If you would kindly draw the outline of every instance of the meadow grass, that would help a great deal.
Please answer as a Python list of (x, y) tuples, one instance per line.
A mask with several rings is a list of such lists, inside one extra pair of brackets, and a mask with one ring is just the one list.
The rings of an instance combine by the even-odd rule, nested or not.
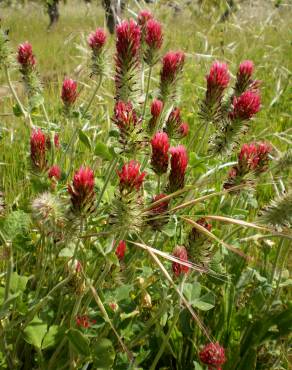
[[(291, 145), (292, 118), (291, 103), (291, 74), (292, 68), (291, 51), (291, 6), (284, 4), (278, 8), (272, 6), (270, 2), (262, 3), (270, 5), (261, 13), (254, 13), (250, 2), (243, 1), (241, 9), (225, 22), (220, 22), (221, 9), (202, 11), (196, 6), (191, 6), (176, 14), (167, 6), (152, 5), (151, 9), (164, 26), (164, 51), (181, 49), (186, 53), (187, 59), (181, 84), (180, 103), (183, 120), (190, 124), (190, 135), (181, 142), (188, 147), (189, 161), (186, 184), (195, 186), (186, 195), (173, 199), (179, 207), (185, 200), (220, 191), (228, 173), (228, 167), (220, 170), (216, 167), (237, 159), (237, 151), (227, 158), (211, 157), (207, 155), (207, 143), (212, 131), (199, 131), (192, 144), (191, 139), (201, 123), (198, 117), (199, 105), (204, 95), (205, 77), (213, 60), (226, 61), (234, 79), (239, 62), (246, 59), (252, 59), (256, 67), (255, 77), (261, 81), (262, 109), (252, 122), (250, 131), (241, 143), (257, 140), (266, 140), (272, 143), (278, 153), (286, 151)], [(111, 147), (114, 141), (110, 132), (114, 126), (112, 121), (114, 98), (114, 37), (110, 36), (106, 54), (108, 63), (107, 73), (90, 109), (90, 119), (69, 119), (61, 113), (62, 105), (60, 94), (63, 78), (67, 76), (77, 80), (79, 88), (78, 104), (88, 102), (96, 84), (95, 78), (90, 78), (90, 55), (86, 43), (87, 35), (98, 26), (104, 26), (104, 13), (101, 6), (94, 5), (88, 10), (82, 1), (71, 1), (60, 6), (61, 17), (59, 22), (49, 33), (46, 28), (48, 19), (43, 7), (34, 3), (29, 3), (21, 8), (1, 8), (1, 15), (4, 27), (10, 30), (9, 35), (14, 52), (19, 43), (28, 40), (32, 45), (37, 61), (37, 68), (43, 84), (45, 105), (49, 118), (59, 136), (64, 149), (76, 128), (80, 128), (88, 137), (93, 146), (89, 148), (80, 140), (62, 165), (67, 172), (67, 178), (60, 181), (57, 193), (61, 199), (67, 192), (66, 185), (72, 179), (73, 171), (83, 164), (93, 167), (98, 197), (104, 183), (108, 162), (93, 155), (95, 143), (101, 141)], [(214, 298), (216, 292), (216, 312), (199, 312), (213, 331), (210, 335), (228, 342), (231, 329), (235, 336), (245, 332), (245, 322), (253, 329), (250, 311), (264, 315), (263, 323), (269, 322), (273, 299), (279, 297), (282, 288), (283, 311), (286, 303), (286, 286), (280, 287), (281, 278), (288, 279), (285, 264), (289, 246), (287, 241), (272, 241), (264, 236), (266, 245), (260, 243), (253, 234), (259, 231), (214, 221), (212, 228), (217, 244), (229, 243), (250, 257), (249, 263), (223, 248), (220, 257), (228, 262), (219, 273), (226, 284), (213, 287), (208, 276), (191, 274), (192, 282), (199, 281), (215, 290), (209, 294)], [(21, 209), (31, 214), (31, 201), (39, 191), (34, 189), (30, 167), (30, 132), (21, 117), (16, 117), (12, 112), (14, 102), (8, 90), (5, 78), (0, 75), (0, 189), (5, 195), (8, 212)], [(275, 182), (270, 171), (257, 186), (257, 192), (248, 191), (231, 196), (221, 194), (175, 213), (162, 234), (146, 228), (141, 242), (152, 245), (163, 252), (171, 252), (174, 245), (183, 245), (191, 225), (180, 225), (182, 214), (195, 220), (207, 214), (229, 216), (235, 220), (256, 221), (261, 208), (277, 195), (278, 187), (289, 184), (288, 171), (284, 171)], [(103, 270), (99, 292), (106, 295), (113, 285), (132, 284), (135, 291), (137, 284), (134, 272), (141, 273), (148, 270), (155, 281), (149, 283), (149, 290), (153, 298), (153, 307), (161, 304), (162, 291), (168, 294), (166, 304), (179, 306), (178, 315), (182, 304), (165, 284), (166, 270), (149, 262), (143, 251), (133, 247), (128, 270), (112, 269), (113, 279), (108, 281), (107, 270), (103, 264), (102, 237), (95, 241), (84, 239), (84, 250), (80, 251), (86, 268), (93, 269), (93, 276)], [(263, 294), (259, 302), (264, 301), (267, 306), (249, 301), (248, 296), (235, 300), (233, 291), (240, 288), (233, 286), (231, 278), (237, 283), (242, 272), (243, 280), (253, 268), (260, 278), (264, 276), (276, 292), (267, 300)], [(116, 175), (106, 189), (105, 195), (92, 224), (87, 225), (89, 231), (101, 231), (111, 223), (106, 221), (118, 188)], [(26, 266), (34, 272), (34, 265), (31, 261), (37, 256), (37, 228), (33, 226), (28, 244), (26, 265), (21, 266), (21, 248), (15, 251), (15, 264), (21, 274), (27, 275)], [(178, 369), (183, 369), (183, 358), (189, 351), (193, 360), (196, 343), (202, 344), (198, 327), (192, 327), (191, 341), (179, 340), (189, 348), (178, 349)], [(22, 101), (27, 104), (16, 63), (11, 76), (15, 87)], [(57, 261), (48, 277), (48, 286), (56, 283), (56, 270), (62, 275), (64, 267), (57, 254)], [(158, 90), (160, 63), (152, 73), (150, 102)], [(36, 111), (32, 113), (36, 125), (44, 128), (48, 126), (41, 111)], [(162, 332), (156, 338), (166, 345), (168, 340), (159, 317), (155, 331)], [(70, 249), (79, 230), (72, 220), (72, 235), (63, 244)], [(144, 186), (149, 198), (160, 187), (153, 180)], [(280, 356), (287, 357), (288, 345), (284, 338)], [(138, 12), (137, 4), (133, 2), (130, 10), (125, 17)], [(118, 241), (124, 237), (112, 227), (111, 232)], [(60, 164), (62, 153), (61, 149), (56, 155), (56, 163)], [(262, 260), (267, 244), (271, 255)], [(247, 320), (237, 323), (241, 311)], [(211, 176), (198, 180), (210, 170), (214, 170)], [(145, 84), (148, 71), (146, 67), (141, 85)], [(74, 320), (75, 302), (70, 321), (70, 328)], [(121, 328), (122, 337), (127, 338), (127, 329)], [(256, 291), (259, 281), (250, 280)], [(83, 238), (83, 218), (80, 224), (80, 234)], [(232, 357), (238, 354), (229, 352), (231, 370)], [(107, 247), (113, 248), (112, 240), (106, 242)], [(151, 344), (152, 352), (149, 357), (158, 350)], [(81, 238), (76, 242), (73, 259)], [(70, 344), (70, 360), (74, 357)], [(136, 299), (142, 290), (138, 286)], [(230, 330), (231, 316), (235, 317)], [(163, 289), (157, 284), (161, 280)], [(132, 343), (132, 332), (128, 339)], [(184, 277), (181, 286), (186, 282)]]

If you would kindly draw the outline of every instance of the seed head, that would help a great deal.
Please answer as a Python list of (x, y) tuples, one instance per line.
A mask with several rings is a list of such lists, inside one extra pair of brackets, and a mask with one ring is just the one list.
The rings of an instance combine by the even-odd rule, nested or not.
[(123, 260), (125, 255), (126, 249), (126, 244), (124, 240), (121, 240), (118, 244), (117, 248), (116, 249), (115, 253), (119, 260)]
[(73, 184), (68, 186), (68, 192), (71, 197), (72, 209), (76, 214), (83, 213), (91, 212), (93, 207), (95, 195), (94, 188), (94, 174), (90, 167), (82, 167), (77, 171), (75, 173), (73, 179)]
[(183, 145), (179, 145), (176, 147), (172, 147), (170, 148), (171, 158), (171, 169), (169, 177), (169, 181), (168, 188), (169, 192), (174, 192), (184, 187), (184, 182), (185, 174), (188, 162), (188, 158), (186, 150), (184, 146)]
[(33, 69), (36, 63), (36, 60), (34, 54), (33, 56), (32, 45), (28, 42), (24, 42), (24, 43), (19, 45), (18, 48), (18, 50), (17, 59), (22, 68), (22, 69), (26, 70), (29, 69)]
[(42, 131), (41, 129), (34, 129), (31, 135), (30, 142), (31, 153), (30, 154), (32, 163), (35, 169), (41, 171), (45, 170), (47, 164), (46, 157), (46, 136)]
[(169, 142), (168, 135), (163, 132), (159, 132), (154, 135), (154, 136), (151, 141), (152, 151), (151, 161), (151, 165), (154, 171), (157, 175), (162, 175), (162, 174), (167, 172), (168, 167), (169, 153), (168, 153), (170, 145), (169, 146)]
[[(177, 258), (183, 261), (188, 261), (188, 256), (186, 248), (183, 246), (176, 246), (173, 251), (172, 255)], [(189, 269), (189, 267), (184, 265), (177, 262), (172, 262), (172, 269), (174, 273), (177, 277), (181, 275), (182, 274), (184, 274), (188, 273)]]
[(221, 365), (223, 365), (226, 361), (224, 348), (220, 346), (221, 345), (218, 342), (214, 343), (210, 343), (204, 346), (204, 348), (200, 351), (199, 355), (201, 362), (209, 366), (209, 370), (222, 370)]
[(143, 183), (144, 178), (146, 174), (145, 172), (140, 173), (140, 164), (134, 160), (132, 160), (127, 163), (123, 165), (121, 171), (117, 171), (120, 181), (120, 188), (121, 192), (125, 191), (129, 193), (135, 190), (135, 188), (138, 192), (141, 187)]

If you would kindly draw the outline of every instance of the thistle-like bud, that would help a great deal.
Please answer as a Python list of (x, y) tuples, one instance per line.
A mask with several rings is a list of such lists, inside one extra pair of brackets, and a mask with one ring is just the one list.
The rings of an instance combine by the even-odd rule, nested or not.
[(182, 122), (180, 109), (175, 107), (171, 112), (168, 117), (165, 124), (164, 130), (168, 135), (170, 137), (175, 139), (179, 139), (184, 137), (188, 135), (189, 128), (188, 124)]
[(124, 240), (121, 240), (118, 244), (116, 249), (115, 252), (116, 255), (120, 261), (124, 259), (125, 254), (126, 250), (126, 244)]
[(133, 190), (139, 191), (143, 183), (146, 173), (144, 172), (140, 173), (140, 164), (134, 160), (132, 160), (127, 163), (123, 165), (121, 171), (117, 171), (120, 181), (119, 188), (120, 186), (120, 191), (123, 193), (129, 193), (135, 191)]
[(143, 10), (139, 12), (138, 17), (138, 24), (141, 26), (145, 26), (146, 23), (151, 19), (153, 19), (153, 16), (151, 12), (147, 10)]
[(256, 171), (257, 173), (264, 172), (267, 168), (269, 159), (269, 155), (272, 149), (268, 143), (261, 142), (257, 143), (245, 144), (243, 145), (240, 152), (238, 156), (238, 167), (240, 173), (246, 173), (252, 171)]
[(55, 181), (59, 181), (61, 177), (61, 170), (59, 166), (58, 165), (54, 165), (49, 169), (48, 174), (49, 179), (54, 179)]
[(151, 141), (152, 150), (151, 163), (152, 168), (157, 175), (161, 175), (167, 172), (168, 167), (169, 155), (169, 146), (170, 148), (168, 136), (166, 133), (162, 132), (157, 132)]
[(235, 95), (238, 96), (248, 89), (253, 82), (252, 77), (254, 70), (254, 64), (253, 62), (249, 60), (245, 60), (240, 64), (236, 77), (236, 82), (234, 90), (235, 91)]
[[(149, 216), (148, 223), (154, 230), (161, 230), (161, 229), (168, 221), (168, 215), (167, 215), (169, 204), (169, 200), (165, 200), (150, 208), (149, 212)], [(161, 194), (155, 195), (152, 200), (152, 204), (166, 197), (166, 194)]]
[(189, 132), (189, 127), (188, 123), (184, 122), (179, 126), (178, 131), (178, 132), (180, 136), (180, 138), (183, 138), (187, 136)]
[[(200, 263), (206, 265), (211, 261), (212, 257), (212, 251), (213, 247), (211, 243), (208, 242), (208, 238), (201, 232), (196, 229), (198, 228), (192, 228), (189, 234), (188, 239), (188, 253), (196, 263)], [(211, 224), (207, 222), (205, 218), (201, 218), (195, 222), (210, 232), (212, 228)]]
[[(188, 260), (188, 256), (186, 248), (183, 246), (176, 246), (171, 254), (175, 257), (183, 261), (187, 262)], [(179, 263), (180, 262), (172, 262), (172, 268), (173, 272), (177, 277), (181, 275), (181, 274), (185, 274), (188, 273), (189, 269), (189, 267)]]
[(115, 104), (113, 121), (118, 127), (120, 131), (120, 138), (119, 140), (122, 145), (124, 151), (133, 153), (134, 151), (142, 145), (143, 139), (142, 135), (141, 121), (139, 120), (131, 102), (126, 103), (122, 101), (119, 101)]
[(116, 31), (117, 38), (116, 43), (116, 54), (115, 58), (116, 66), (116, 74), (115, 78), (116, 86), (116, 99), (125, 101), (125, 102), (129, 101), (136, 89), (136, 79), (137, 71), (140, 61), (140, 50), (141, 32), (140, 28), (135, 21), (132, 20), (128, 21), (124, 21), (117, 26)]
[(146, 63), (150, 66), (152, 66), (157, 62), (159, 57), (158, 54), (163, 42), (162, 28), (160, 23), (154, 19), (150, 19), (146, 24), (145, 29), (145, 39), (146, 47), (144, 53), (144, 59)]
[(77, 90), (77, 82), (71, 79), (65, 79), (63, 82), (61, 94), (61, 98), (65, 107), (66, 112), (67, 111), (72, 107), (76, 100), (78, 95)]
[(68, 186), (68, 192), (71, 197), (72, 209), (75, 214), (84, 214), (92, 212), (94, 207), (94, 200), (95, 196), (94, 185), (94, 174), (92, 170), (88, 167), (81, 167), (74, 175), (73, 180), (73, 184)]
[(238, 164), (231, 169), (228, 176), (228, 181), (224, 184), (224, 188), (229, 188), (233, 186), (238, 185), (242, 183), (243, 179), (247, 174), (252, 173), (258, 175), (264, 172), (268, 169), (269, 157), (270, 152), (271, 153), (272, 149), (271, 145), (267, 143), (263, 142), (253, 143), (243, 145), (240, 152), (238, 156)]
[(104, 74), (105, 64), (104, 55), (103, 50), (104, 52), (104, 46), (106, 42), (107, 37), (105, 32), (103, 28), (97, 28), (94, 32), (90, 33), (89, 37), (88, 38), (88, 44), (89, 46), (92, 50), (92, 58), (91, 56), (92, 64), (91, 66), (92, 70), (92, 74), (95, 75), (100, 76)]
[(140, 164), (134, 160), (132, 160), (122, 166), (121, 171), (117, 171), (119, 179), (119, 192), (116, 192), (116, 195), (112, 205), (112, 211), (110, 216), (109, 223), (114, 225), (114, 230), (117, 232), (126, 230), (130, 234), (133, 232), (137, 233), (141, 231), (141, 228), (144, 221), (141, 216), (143, 201), (143, 196), (140, 190), (146, 174), (145, 172), (140, 173)]
[(201, 105), (200, 115), (203, 120), (207, 122), (217, 122), (221, 120), (222, 114), (222, 109), (221, 105), (223, 94), (229, 83), (230, 77), (228, 69), (227, 64), (216, 61), (212, 65), (209, 73), (206, 77), (207, 84), (207, 88), (205, 98)]
[(152, 135), (155, 131), (159, 122), (160, 116), (162, 112), (163, 108), (163, 102), (157, 99), (154, 99), (151, 105), (151, 118), (149, 121), (148, 128), (148, 132)]
[(210, 343), (204, 346), (204, 348), (199, 352), (200, 361), (208, 366), (210, 370), (222, 370), (222, 366), (226, 361), (224, 348), (217, 342), (215, 343)]
[(255, 114), (259, 112), (261, 103), (261, 101), (259, 93), (252, 91), (247, 91), (238, 97), (234, 97), (233, 102), (233, 110), (230, 114), (230, 118), (233, 120), (248, 120), (252, 118)]
[(185, 60), (185, 55), (183, 52), (179, 51), (176, 52), (170, 51), (163, 57), (162, 64), (162, 69), (160, 73), (160, 99), (164, 102), (170, 97), (174, 98), (176, 95), (176, 85), (178, 80), (181, 76)]
[(45, 170), (47, 166), (46, 153), (46, 147), (47, 149), (46, 140), (46, 136), (42, 131), (41, 129), (34, 129), (31, 135), (30, 142), (30, 153), (31, 161), (35, 170), (41, 172)]
[(188, 158), (186, 150), (184, 146), (182, 145), (177, 145), (179, 146), (170, 148), (171, 158), (171, 169), (169, 177), (168, 188), (168, 192), (172, 193), (184, 187), (184, 184), (185, 174), (188, 162)]
[(20, 71), (22, 75), (23, 82), (24, 82), (27, 93), (30, 98), (35, 95), (40, 93), (42, 89), (37, 73), (35, 66), (36, 64), (36, 60), (32, 50), (32, 45), (27, 42), (19, 45), (18, 49), (17, 58), (18, 62), (20, 65)]
[(23, 42), (25, 43), (19, 45), (18, 48), (17, 60), (21, 66), (22, 70), (25, 71), (30, 70), (34, 68), (36, 64), (36, 60), (34, 54), (33, 56), (32, 45), (28, 42)]

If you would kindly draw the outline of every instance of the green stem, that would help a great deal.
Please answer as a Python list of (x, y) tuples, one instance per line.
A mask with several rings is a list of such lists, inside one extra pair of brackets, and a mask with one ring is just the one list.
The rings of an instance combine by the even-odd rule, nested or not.
[(12, 243), (9, 243), (5, 242), (5, 246), (9, 251), (9, 259), (7, 267), (6, 280), (5, 286), (4, 301), (5, 301), (8, 299), (10, 290), (11, 277), (13, 269), (13, 256)]
[(102, 82), (102, 76), (100, 76), (98, 84), (96, 86), (90, 99), (87, 106), (86, 107), (81, 117), (82, 118), (84, 118), (85, 115), (88, 111), (94, 99), (96, 94), (100, 87)]
[(275, 277), (276, 272), (277, 268), (277, 267), (282, 250), (284, 242), (284, 239), (281, 239), (279, 245), (277, 249), (275, 262), (274, 262), (272, 274), (270, 280), (271, 284), (272, 283)]
[[(198, 145), (199, 144), (197, 149), (196, 151), (198, 155), (199, 155), (203, 145), (205, 141), (205, 139), (209, 125), (209, 123), (208, 121), (205, 125), (205, 126), (202, 138), (200, 138), (202, 139), (198, 141)], [(194, 149), (195, 151), (195, 148)]]
[(34, 128), (30, 115), (24, 108), (19, 98), (18, 97), (16, 92), (12, 84), (10, 77), (9, 71), (7, 67), (5, 69), (5, 74), (7, 81), (9, 87), (11, 92), (19, 107), (27, 123), (28, 120), (30, 128)]
[(150, 86), (151, 77), (152, 71), (152, 65), (151, 67), (150, 65), (149, 70), (147, 81), (146, 91), (144, 105), (143, 109), (142, 118), (143, 119), (145, 115), (147, 104), (149, 94)]
[(108, 168), (105, 181), (102, 189), (99, 195), (97, 202), (96, 208), (98, 208), (105, 192), (110, 181), (114, 172), (116, 165), (118, 161), (118, 157), (115, 157), (111, 162)]
[(163, 354), (166, 346), (169, 340), (171, 334), (177, 322), (179, 317), (180, 311), (178, 310), (175, 315), (173, 319), (172, 323), (165, 337), (164, 338), (159, 350), (155, 357), (153, 362), (150, 368), (150, 370), (155, 370), (158, 362)]

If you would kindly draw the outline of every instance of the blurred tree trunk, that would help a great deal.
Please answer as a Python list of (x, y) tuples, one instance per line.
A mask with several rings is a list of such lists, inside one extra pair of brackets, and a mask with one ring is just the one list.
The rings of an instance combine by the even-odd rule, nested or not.
[(59, 0), (51, 0), (47, 1), (47, 11), (49, 16), (50, 22), (48, 28), (49, 29), (58, 21), (59, 17), (59, 13), (58, 4)]

